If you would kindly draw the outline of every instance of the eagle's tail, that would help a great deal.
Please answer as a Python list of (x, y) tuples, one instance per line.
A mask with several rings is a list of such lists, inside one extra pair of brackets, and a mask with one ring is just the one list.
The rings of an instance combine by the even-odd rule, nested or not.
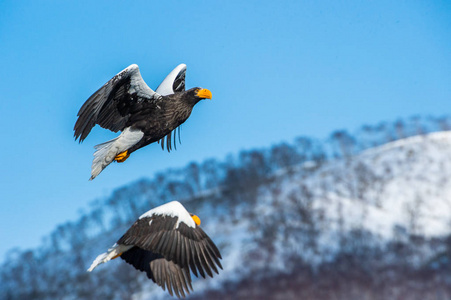
[(119, 154), (126, 151), (140, 141), (143, 136), (143, 132), (139, 130), (133, 130), (128, 127), (116, 138), (104, 143), (95, 146), (96, 151), (95, 151), (92, 165), (91, 170), (91, 176), (90, 180), (92, 180), (102, 172), (115, 158)]
[(94, 269), (99, 265), (103, 263), (107, 262), (112, 259), (114, 259), (118, 257), (124, 252), (128, 250), (134, 246), (130, 245), (130, 246), (114, 244), (112, 248), (111, 248), (106, 252), (99, 255), (97, 257), (93, 262), (87, 271), (90, 272)]
[(90, 180), (92, 180), (103, 171), (103, 169), (107, 167), (114, 159), (119, 152), (115, 144), (119, 140), (120, 136), (119, 137), (104, 143), (95, 146), (96, 151), (94, 153), (94, 157), (91, 169), (91, 176)]

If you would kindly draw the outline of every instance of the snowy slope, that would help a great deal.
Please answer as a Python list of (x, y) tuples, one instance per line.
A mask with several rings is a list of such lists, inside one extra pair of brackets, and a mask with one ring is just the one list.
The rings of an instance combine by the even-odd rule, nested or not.
[[(209, 281), (199, 280), (195, 283), (195, 291), (201, 291), (205, 288), (220, 288), (223, 281), (231, 280), (235, 282), (247, 276), (251, 270), (261, 270), (286, 271), (291, 265), (284, 259), (293, 253), (311, 264), (316, 265), (332, 259), (340, 247), (340, 236), (346, 236), (356, 229), (367, 232), (380, 245), (397, 238), (400, 233), (405, 235), (412, 234), (428, 237), (439, 237), (451, 233), (451, 132), (439, 132), (427, 135), (411, 137), (368, 150), (355, 156), (324, 163), (319, 168), (310, 163), (308, 168), (302, 166), (294, 173), (279, 171), (274, 178), (258, 188), (258, 195), (254, 205), (240, 205), (235, 217), (217, 215), (204, 207), (198, 214), (203, 216), (204, 228), (220, 246), (224, 257), (223, 264), (225, 268), (220, 275)], [(254, 241), (269, 238), (273, 242), (274, 252), (262, 250), (261, 245)], [(150, 295), (145, 293), (139, 299), (148, 299)], [(276, 228), (273, 233), (265, 227)], [(258, 258), (249, 261), (249, 257)]]
[[(240, 232), (237, 236), (216, 231), (213, 238), (217, 240), (229, 240), (233, 247), (225, 248), (224, 265), (235, 270), (230, 273), (245, 274), (248, 266), (242, 268), (246, 255), (259, 250), (257, 245), (248, 240), (265, 238), (267, 232), (251, 226), (268, 223), (267, 227), (277, 227), (277, 232), (269, 236), (274, 242), (275, 252), (270, 259), (270, 263), (256, 260), (252, 262), (254, 268), (286, 269), (287, 265), (283, 260), (285, 255), (297, 253), (306, 260), (314, 264), (332, 258), (339, 247), (339, 236), (348, 234), (353, 230), (369, 231), (381, 244), (395, 238), (400, 234), (414, 234), (426, 237), (442, 236), (451, 233), (451, 132), (440, 132), (422, 136), (411, 137), (368, 150), (355, 156), (325, 163), (320, 167), (308, 172), (297, 172), (289, 176), (286, 172), (280, 172), (273, 181), (260, 187), (256, 205), (247, 207), (255, 217), (242, 219), (230, 227), (231, 231)], [(311, 243), (317, 247), (312, 251)], [(267, 220), (274, 220), (274, 224)]]
[[(194, 280), (192, 298), (202, 298), (206, 291), (226, 291), (233, 294), (233, 287), (249, 279), (274, 281), (275, 274), (298, 274), (299, 267), (314, 270), (326, 265), (333, 270), (337, 261), (341, 264), (342, 275), (355, 267), (339, 257), (354, 257), (355, 252), (359, 252), (358, 265), (363, 265), (369, 253), (373, 264), (365, 269), (377, 272), (379, 266), (390, 269), (393, 265), (401, 270), (411, 267), (420, 268), (434, 262), (436, 270), (448, 261), (446, 236), (451, 234), (451, 131), (446, 131), (406, 138), (334, 160), (320, 155), (303, 155), (310, 152), (285, 145), (267, 150), (252, 150), (220, 162), (212, 160), (157, 175), (155, 179), (143, 180), (116, 190), (110, 197), (93, 205), (91, 211), (77, 220), (58, 227), (39, 249), (13, 253), (0, 268), (0, 291), (5, 292), (8, 299), (25, 299), (29, 298), (50, 299), (64, 298), (69, 299), (122, 299), (130, 296), (134, 299), (173, 299), (145, 276), (120, 260), (111, 261), (88, 274), (86, 270), (94, 258), (113, 244), (130, 225), (146, 210), (172, 200), (180, 200), (187, 209), (200, 217), (205, 231), (218, 246), (222, 254), (224, 269), (213, 278)], [(398, 245), (398, 252), (393, 252), (393, 245)]]
[[(326, 194), (324, 201), (318, 201), (318, 205), (325, 209), (329, 218), (333, 219), (337, 217), (338, 205), (341, 203), (347, 229), (358, 226), (385, 237), (392, 237), (395, 226), (399, 226), (413, 230), (415, 234), (419, 234), (427, 236), (438, 236), (450, 233), (451, 207), (451, 132), (440, 132), (422, 136), (417, 136), (393, 142), (367, 151), (355, 157), (326, 166), (311, 178), (311, 182), (318, 192), (318, 198)], [(325, 181), (331, 181), (330, 187), (326, 191), (319, 188)]]

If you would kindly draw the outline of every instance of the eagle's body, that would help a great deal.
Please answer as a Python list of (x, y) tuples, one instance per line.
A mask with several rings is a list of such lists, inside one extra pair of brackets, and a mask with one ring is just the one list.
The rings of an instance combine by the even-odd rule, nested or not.
[(95, 178), (104, 168), (114, 161), (122, 162), (126, 160), (131, 153), (153, 142), (161, 141), (164, 148), (164, 138), (169, 152), (172, 147), (172, 132), (174, 131), (174, 143), (176, 135), (174, 130), (189, 118), (193, 108), (200, 100), (207, 98), (211, 99), (211, 92), (205, 89), (195, 88), (185, 91), (185, 81), (186, 65), (181, 64), (170, 73), (155, 91), (149, 88), (142, 78), (137, 65), (132, 65), (120, 72), (92, 95), (83, 105), (78, 113), (79, 117), (74, 127), (74, 135), (81, 143), (87, 136), (93, 127), (97, 124), (114, 132), (122, 131), (120, 136), (108, 142), (97, 145), (92, 166), (91, 179)]
[(200, 221), (198, 217), (191, 214), (176, 200), (153, 209), (143, 214), (121, 238), (107, 251), (96, 258), (88, 270), (90, 272), (99, 265), (115, 258), (120, 257), (140, 271), (146, 272), (147, 276), (164, 289), (166, 287), (171, 295), (175, 294), (183, 297), (192, 290), (190, 269), (197, 277), (199, 273), (204, 279), (206, 274), (213, 278), (213, 271), (218, 273), (218, 267), (222, 269), (220, 262), (221, 256), (216, 246), (200, 227)]
[[(129, 154), (140, 148), (152, 143), (159, 141), (163, 138), (171, 134), (173, 130), (177, 128), (186, 121), (189, 117), (195, 104), (190, 102), (190, 91), (186, 91), (188, 92), (173, 94), (157, 100), (153, 102), (142, 101), (130, 109), (130, 118), (125, 127), (130, 127), (144, 132), (144, 137), (135, 145), (128, 150)], [(168, 148), (170, 143), (169, 141), (168, 141)]]

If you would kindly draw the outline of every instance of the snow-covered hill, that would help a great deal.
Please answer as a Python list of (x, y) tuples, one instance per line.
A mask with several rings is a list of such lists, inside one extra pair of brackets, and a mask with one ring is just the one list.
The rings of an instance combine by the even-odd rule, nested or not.
[[(338, 164), (341, 180), (336, 177), (329, 178), (329, 180), (337, 179), (330, 192), (329, 198), (334, 200), (329, 207), (329, 216), (336, 215), (337, 205), (341, 202), (343, 206), (343, 213), (348, 219), (348, 227), (361, 226), (370, 231), (385, 237), (392, 237), (398, 227), (403, 227), (413, 233), (430, 237), (451, 234), (451, 131), (411, 137), (393, 142), (373, 149), (368, 150), (352, 159), (342, 161)], [(327, 176), (327, 170), (323, 170), (319, 176)], [(359, 201), (366, 204), (359, 206)], [(342, 191), (347, 189), (348, 193)], [(353, 187), (349, 188), (351, 183)]]
[[(374, 263), (381, 268), (394, 268), (402, 264), (414, 270), (424, 270), (432, 261), (434, 269), (444, 262), (449, 270), (450, 246), (448, 237), (451, 233), (451, 131), (411, 137), (367, 150), (358, 155), (343, 158), (317, 165), (311, 162), (281, 170), (264, 184), (259, 186), (256, 201), (249, 206), (243, 205), (243, 210), (225, 231), (211, 228), (217, 240), (228, 241), (223, 244), (224, 265), (232, 267), (222, 274), (225, 280), (237, 281), (257, 277), (264, 285), (265, 280), (273, 280), (282, 274), (297, 274), (298, 260), (316, 270), (325, 264), (334, 264), (343, 254), (352, 255), (363, 252), (364, 257), (373, 251), (378, 251)], [(420, 300), (438, 293), (437, 299), (449, 299), (451, 285), (445, 282), (431, 290), (425, 288), (418, 293), (405, 286), (393, 286), (400, 294), (402, 299), (412, 299), (416, 292)], [(246, 293), (241, 297), (258, 299), (263, 295), (273, 298), (286, 299), (290, 296), (277, 294), (273, 297), (264, 292), (254, 295)], [(376, 289), (383, 300), (392, 294), (392, 290)], [(363, 268), (370, 268), (370, 259), (362, 261)], [(236, 291), (235, 287), (220, 295), (224, 296)], [(399, 244), (408, 250), (398, 253)], [(294, 300), (301, 295), (297, 292), (291, 295)], [(436, 291), (444, 288), (448, 291), (441, 294)], [(349, 299), (346, 293), (337, 299)]]
[[(217, 212), (211, 211), (213, 204), (202, 207), (197, 213), (204, 216), (205, 228), (222, 247), (225, 270), (208, 284), (209, 288), (219, 288), (222, 281), (237, 281), (261, 270), (286, 273), (292, 271), (293, 262), (286, 258), (296, 256), (314, 266), (334, 260), (340, 252), (350, 246), (345, 244), (360, 238), (364, 246), (385, 248), (392, 241), (403, 241), (410, 244), (410, 237), (417, 236), (428, 239), (445, 237), (451, 233), (451, 131), (411, 137), (367, 150), (358, 155), (327, 162), (315, 168), (311, 162), (281, 170), (258, 186), (255, 201), (238, 203), (233, 215), (217, 217)], [(412, 266), (422, 266), (445, 248), (424, 245), (408, 258)], [(194, 290), (202, 291), (206, 281), (197, 281)], [(386, 255), (387, 264), (394, 256)], [(218, 227), (218, 220), (226, 225)]]
[[(223, 255), (223, 270), (215, 278), (195, 280), (193, 298), (261, 299), (262, 295), (270, 299), (296, 299), (301, 295), (306, 299), (350, 299), (352, 293), (369, 293), (367, 299), (387, 299), (396, 294), (408, 300), (414, 294), (426, 299), (431, 295), (438, 295), (436, 299), (451, 297), (450, 273), (451, 237), (451, 131), (444, 131), (404, 138), (354, 154), (345, 145), (338, 142), (342, 155), (333, 159), (317, 151), (318, 145), (304, 138), (293, 145), (283, 144), (264, 150), (243, 152), (222, 162), (212, 160), (159, 174), (153, 180), (144, 180), (117, 190), (108, 199), (93, 204), (88, 213), (75, 222), (70, 222), (59, 227), (48, 237), (40, 249), (20, 252), (12, 251), (0, 270), (0, 290), (7, 299), (91, 299), (98, 298), (121, 299), (162, 299), (170, 297), (141, 273), (119, 260), (112, 261), (87, 274), (85, 270), (96, 256), (116, 241), (141, 213), (156, 205), (176, 199), (182, 201), (188, 209), (202, 219), (202, 226), (219, 247)], [(412, 284), (419, 287), (410, 295)]]
[[(258, 188), (258, 193), (255, 203), (249, 206), (245, 206), (239, 216), (225, 228), (216, 228), (215, 221), (210, 231), (215, 232), (216, 239), (230, 242), (230, 246), (223, 246), (225, 254), (224, 265), (230, 267), (231, 274), (244, 274), (249, 267), (244, 261), (248, 258), (242, 254), (256, 252), (261, 245), (248, 242), (254, 239), (272, 240), (275, 251), (272, 255), (270, 268), (281, 270), (288, 268), (287, 261), (283, 261), (286, 256), (296, 254), (308, 261), (317, 264), (333, 258), (335, 253), (340, 250), (341, 237), (357, 230), (371, 234), (373, 239), (381, 245), (396, 239), (413, 235), (429, 238), (442, 237), (451, 234), (451, 131), (412, 137), (396, 141), (365, 151), (358, 155), (324, 163), (318, 167), (305, 172), (305, 163), (296, 169), (296, 173), (280, 172), (273, 178)], [(278, 227), (269, 236), (267, 227)], [(229, 231), (240, 233), (235, 235)]]

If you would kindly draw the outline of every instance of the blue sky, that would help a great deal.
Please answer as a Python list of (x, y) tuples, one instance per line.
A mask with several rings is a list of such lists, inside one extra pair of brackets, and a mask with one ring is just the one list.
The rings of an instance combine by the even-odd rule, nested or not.
[[(365, 123), (372, 123), (420, 114), (442, 115), (451, 113), (451, 1), (122, 1), (7, 1), (0, 2), (0, 112), (1, 138), (0, 241), (0, 258), (11, 247), (35, 247), (57, 224), (75, 219), (90, 201), (107, 196), (115, 188), (162, 170), (213, 157), (221, 158), (229, 153), (291, 140), (298, 135), (325, 137), (335, 129), (353, 129)], [(153, 145), (136, 152), (123, 164), (112, 164), (92, 182), (88, 181), (94, 145), (115, 137), (113, 133), (96, 127), (82, 145), (74, 141), (72, 130), (78, 110), (88, 97), (115, 74), (132, 63), (138, 63), (145, 81), (154, 89), (173, 67), (182, 62), (188, 64), (187, 87), (200, 86), (212, 90), (213, 100), (200, 102), (182, 129), (182, 143), (175, 152), (168, 153)]]

